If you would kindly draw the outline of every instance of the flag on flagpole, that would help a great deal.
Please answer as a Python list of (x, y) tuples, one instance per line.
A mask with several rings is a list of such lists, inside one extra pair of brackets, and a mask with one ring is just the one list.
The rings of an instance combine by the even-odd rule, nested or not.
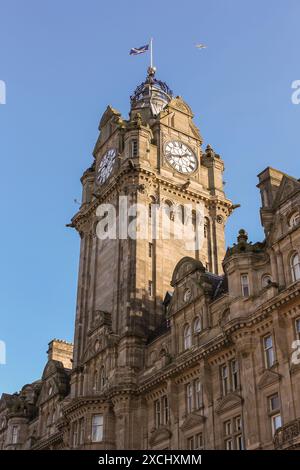
[(149, 49), (149, 44), (147, 44), (143, 46), (138, 48), (133, 48), (131, 49), (129, 54), (132, 55), (137, 55), (147, 52)]

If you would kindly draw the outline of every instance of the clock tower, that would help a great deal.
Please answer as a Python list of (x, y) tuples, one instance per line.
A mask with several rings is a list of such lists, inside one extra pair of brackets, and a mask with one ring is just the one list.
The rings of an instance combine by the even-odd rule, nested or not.
[[(128, 119), (124, 119), (116, 109), (108, 106), (100, 121), (99, 128), (100, 133), (94, 149), (94, 163), (82, 176), (83, 195), (80, 210), (73, 218), (71, 225), (77, 229), (81, 238), (77, 307), (75, 331), (72, 388), (73, 397), (83, 396), (98, 389), (100, 375), (102, 385), (111, 390), (120, 386), (120, 377), (129, 386), (134, 386), (137, 371), (142, 369), (144, 357), (143, 351), (148, 337), (165, 323), (165, 299), (172, 294), (171, 278), (175, 267), (179, 260), (185, 257), (192, 257), (201, 262), (204, 270), (216, 275), (222, 275), (222, 261), (225, 255), (224, 227), (228, 216), (232, 210), (232, 203), (225, 197), (222, 178), (224, 167), (223, 161), (209, 145), (202, 151), (202, 137), (194, 122), (191, 107), (179, 96), (174, 96), (168, 85), (155, 77), (155, 68), (150, 67), (145, 81), (137, 87), (130, 99), (131, 105)], [(157, 216), (162, 206), (170, 208), (168, 215), (170, 227), (177, 222), (176, 214), (184, 214), (184, 207), (191, 207), (192, 217), (200, 206), (204, 215), (202, 243), (191, 248), (184, 239), (163, 235), (161, 217)], [(133, 218), (132, 207), (148, 208), (147, 217), (136, 225), (136, 236), (124, 236), (119, 229), (124, 203), (129, 211), (128, 224)], [(98, 237), (97, 230), (99, 207), (113, 208), (117, 228), (115, 237)], [(141, 226), (147, 236), (137, 236)], [(154, 215), (156, 219), (155, 237), (152, 229)]]

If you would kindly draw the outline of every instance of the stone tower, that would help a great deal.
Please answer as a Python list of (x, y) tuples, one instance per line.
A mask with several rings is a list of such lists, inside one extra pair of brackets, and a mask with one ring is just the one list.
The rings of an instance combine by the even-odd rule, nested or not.
[[(194, 123), (191, 109), (180, 96), (174, 97), (167, 84), (155, 78), (155, 68), (149, 68), (145, 81), (137, 87), (130, 99), (131, 106), (128, 120), (124, 119), (118, 111), (109, 105), (100, 120), (99, 129), (100, 133), (94, 149), (94, 163), (82, 176), (83, 192), (81, 210), (72, 218), (72, 224), (79, 232), (81, 239), (77, 308), (74, 347), (74, 371), (72, 381), (72, 396), (86, 395), (89, 390), (98, 390), (100, 380), (108, 387), (116, 387), (121, 380), (134, 385), (136, 371), (143, 367), (143, 349), (148, 336), (165, 321), (164, 299), (169, 290), (173, 271), (179, 260), (187, 256), (197, 258), (206, 270), (214, 274), (222, 274), (222, 263), (225, 253), (224, 228), (226, 220), (232, 209), (232, 203), (224, 196), (222, 176), (225, 164), (209, 145), (202, 151), (202, 139), (198, 129)], [(154, 205), (169, 207), (170, 225), (174, 224), (174, 214), (183, 213), (186, 204), (192, 206), (192, 218), (200, 204), (204, 209), (203, 245), (192, 250), (181, 239), (163, 238), (160, 217), (157, 217), (157, 234), (154, 238), (151, 226)], [(121, 235), (117, 229), (115, 238), (100, 239), (97, 235), (97, 225), (103, 218), (99, 220), (97, 208), (104, 204), (110, 204), (114, 208), (119, 228), (123, 201), (130, 209), (135, 203), (148, 209), (147, 217), (142, 220), (142, 225), (150, 225), (146, 237), (128, 237)], [(129, 214), (129, 223), (133, 214)]]

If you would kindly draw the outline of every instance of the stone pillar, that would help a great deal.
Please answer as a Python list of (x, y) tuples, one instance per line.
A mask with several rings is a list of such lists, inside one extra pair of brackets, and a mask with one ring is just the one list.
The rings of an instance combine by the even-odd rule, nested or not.
[(255, 373), (254, 362), (254, 351), (257, 345), (257, 341), (249, 335), (242, 336), (236, 344), (237, 357), (239, 361), (240, 371), (240, 379), (242, 387), (244, 400), (242, 422), (243, 420), (243, 429), (245, 445), (246, 449), (251, 450), (260, 448), (261, 443), (260, 441), (259, 414), (259, 410), (256, 393)]

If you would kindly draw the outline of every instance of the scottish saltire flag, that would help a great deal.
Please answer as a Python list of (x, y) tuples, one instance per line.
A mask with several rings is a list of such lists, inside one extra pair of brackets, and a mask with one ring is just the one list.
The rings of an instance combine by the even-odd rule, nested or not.
[(130, 55), (137, 55), (147, 52), (149, 49), (149, 44), (145, 45), (141, 47), (137, 48), (132, 48), (130, 51)]

